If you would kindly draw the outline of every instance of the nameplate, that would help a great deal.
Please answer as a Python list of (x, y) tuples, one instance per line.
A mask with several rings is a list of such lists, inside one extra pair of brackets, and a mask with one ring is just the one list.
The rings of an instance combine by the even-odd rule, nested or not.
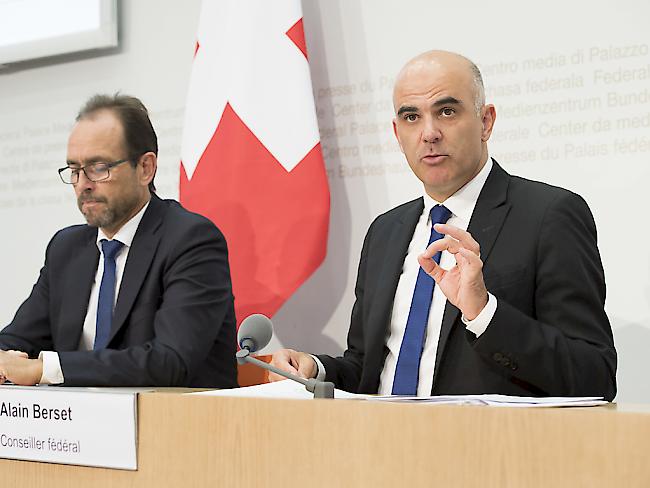
[(4, 385), (0, 390), (0, 457), (14, 459), (132, 470), (137, 469), (136, 445), (137, 441), (136, 421), (137, 409), (137, 393), (132, 391), (117, 392), (110, 390), (71, 389), (62, 387), (44, 387), (28, 388)]

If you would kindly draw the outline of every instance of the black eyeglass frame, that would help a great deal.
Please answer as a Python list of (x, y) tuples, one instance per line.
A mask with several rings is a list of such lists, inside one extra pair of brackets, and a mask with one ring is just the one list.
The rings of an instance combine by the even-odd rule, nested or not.
[[(130, 160), (132, 158), (126, 158), (111, 162), (104, 162), (100, 161), (89, 163), (78, 168), (72, 168), (68, 166), (58, 169), (59, 176), (62, 182), (66, 184), (78, 184), (80, 171), (83, 171), (86, 177), (89, 181), (96, 182), (105, 180), (110, 177), (110, 169)], [(101, 165), (106, 165), (106, 176), (98, 179), (92, 179), (86, 171), (86, 167)], [(71, 170), (71, 177), (69, 182), (65, 180), (62, 173), (67, 170)], [(76, 178), (72, 177), (76, 174)]]

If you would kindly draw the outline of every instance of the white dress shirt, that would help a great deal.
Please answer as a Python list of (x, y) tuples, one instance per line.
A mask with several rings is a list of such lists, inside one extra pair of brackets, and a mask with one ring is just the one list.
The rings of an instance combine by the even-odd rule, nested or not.
[[(85, 351), (93, 350), (96, 331), (97, 312), (100, 286), (95, 286), (102, 281), (104, 269), (104, 258), (101, 245), (101, 240), (118, 240), (124, 244), (116, 256), (116, 285), (113, 308), (117, 302), (122, 278), (127, 259), (135, 234), (149, 203), (147, 203), (139, 212), (122, 226), (112, 239), (108, 239), (102, 230), (98, 228), (96, 242), (100, 255), (94, 282), (91, 285), (91, 291), (78, 350)], [(65, 382), (60, 364), (58, 353), (51, 351), (42, 351), (39, 357), (43, 359), (43, 371), (40, 384), (59, 384)]]
[[(420, 267), (417, 258), (427, 247), (431, 232), (430, 212), (433, 206), (443, 204), (452, 213), (447, 223), (466, 231), (480, 193), (494, 164), (488, 155), (487, 162), (476, 176), (444, 202), (437, 202), (424, 192), (424, 208), (416, 226), (404, 262), (402, 273), (399, 279), (394, 299), (389, 331), (385, 341), (388, 351), (380, 377), (379, 395), (391, 395), (399, 352), (405, 331), (418, 273)], [(417, 396), (431, 396), (439, 335), (447, 299), (438, 286), (434, 286), (433, 296), (425, 333), (425, 343), (420, 363)], [(493, 295), (488, 294), (488, 303), (477, 317), (471, 321), (461, 317), (466, 327), (478, 337), (486, 330), (496, 310), (497, 302)], [(447, 251), (442, 251), (440, 265), (445, 269), (451, 269), (455, 264), (455, 257)], [(318, 368), (317, 379), (322, 380), (326, 377), (323, 364), (314, 355)]]

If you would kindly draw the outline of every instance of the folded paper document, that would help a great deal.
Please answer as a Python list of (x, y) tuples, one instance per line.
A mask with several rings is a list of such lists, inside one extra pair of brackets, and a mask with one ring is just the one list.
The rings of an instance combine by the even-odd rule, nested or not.
[[(523, 397), (493, 394), (469, 395), (447, 395), (423, 397), (390, 395), (386, 396), (355, 394), (335, 389), (335, 399), (352, 399), (383, 402), (399, 402), (437, 404), (452, 404), (521, 407), (549, 407), (594, 406), (606, 404), (602, 397)], [(310, 399), (314, 396), (305, 389), (303, 385), (289, 380), (234, 389), (205, 391), (191, 394), (199, 395), (291, 399)]]

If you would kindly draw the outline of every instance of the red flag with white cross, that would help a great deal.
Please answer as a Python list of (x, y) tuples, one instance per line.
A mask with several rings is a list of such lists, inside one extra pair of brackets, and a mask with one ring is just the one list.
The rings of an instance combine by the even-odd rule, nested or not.
[(180, 201), (188, 209), (208, 217), (221, 229), (227, 239), (238, 323), (251, 313), (263, 313), (271, 317), (295, 290), (316, 270), (325, 258), (329, 218), (329, 189), (321, 150), (299, 0), (203, 0), (188, 96), (181, 153)]

